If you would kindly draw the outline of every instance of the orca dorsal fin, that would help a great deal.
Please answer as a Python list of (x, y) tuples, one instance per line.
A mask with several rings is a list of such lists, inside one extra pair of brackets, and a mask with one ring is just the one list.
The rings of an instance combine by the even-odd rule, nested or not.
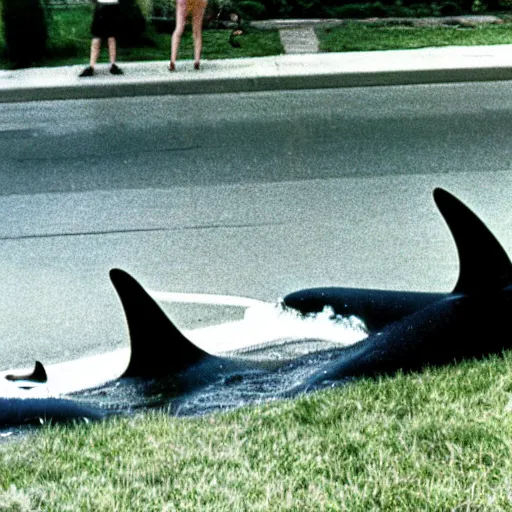
[(31, 375), (29, 380), (40, 383), (46, 383), (48, 379), (46, 371), (42, 363), (36, 360), (34, 369)]
[(12, 381), (29, 381), (37, 383), (47, 383), (47, 374), (45, 369), (42, 363), (36, 360), (34, 370), (30, 374), (20, 375), (16, 375), (10, 374), (5, 376), (5, 379)]
[(458, 251), (460, 267), (458, 281), (452, 293), (475, 293), (501, 289), (512, 283), (512, 265), (507, 254), (499, 242), (483, 222), (465, 205), (458, 199), (444, 189), (436, 188), (433, 193), (435, 202), (446, 222), (452, 234)]
[(175, 374), (184, 370), (196, 362), (209, 355), (186, 338), (174, 325), (154, 300), (134, 278), (124, 271), (119, 269), (111, 269), (110, 274), (111, 280), (118, 294), (124, 310), (128, 326), (131, 349), (129, 364), (122, 377), (155, 377)]

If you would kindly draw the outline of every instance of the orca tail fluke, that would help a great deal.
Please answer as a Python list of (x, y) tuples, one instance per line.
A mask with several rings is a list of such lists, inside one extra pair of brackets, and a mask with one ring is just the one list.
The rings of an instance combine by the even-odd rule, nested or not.
[(460, 267), (458, 281), (452, 293), (474, 293), (502, 289), (512, 283), (512, 265), (504, 249), (484, 223), (463, 203), (444, 189), (436, 188), (433, 193), (435, 202), (450, 229), (456, 245), (459, 257)]
[(209, 355), (186, 338), (174, 325), (154, 300), (134, 278), (124, 271), (119, 269), (111, 269), (110, 276), (112, 283), (118, 294), (124, 310), (128, 326), (131, 348), (131, 353), (128, 366), (122, 377), (154, 377), (174, 374), (184, 370), (201, 359)]
[(34, 370), (30, 374), (20, 375), (10, 374), (5, 376), (6, 379), (10, 381), (29, 381), (37, 383), (47, 383), (47, 374), (45, 369), (41, 362), (37, 361), (36, 360)]

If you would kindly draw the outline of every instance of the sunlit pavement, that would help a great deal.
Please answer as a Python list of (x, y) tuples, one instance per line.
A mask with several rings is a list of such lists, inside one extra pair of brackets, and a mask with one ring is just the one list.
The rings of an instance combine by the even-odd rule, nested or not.
[(161, 95), (198, 94), (365, 86), (507, 80), (512, 79), (512, 61), (510, 45), (447, 47), (368, 52), (322, 53), (283, 55), (270, 57), (212, 60), (204, 60), (200, 71), (193, 70), (192, 61), (178, 61), (176, 73), (168, 72), (168, 61), (119, 63), (126, 74), (119, 76), (110, 75), (107, 65), (99, 65), (95, 76), (87, 78), (77, 77), (84, 66), (73, 66), (0, 71), (0, 101), (4, 102), (136, 96), (141, 95)]

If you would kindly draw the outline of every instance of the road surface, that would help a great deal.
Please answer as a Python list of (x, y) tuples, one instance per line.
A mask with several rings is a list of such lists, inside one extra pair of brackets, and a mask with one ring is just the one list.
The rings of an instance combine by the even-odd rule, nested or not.
[[(109, 269), (117, 266), (130, 272), (152, 290), (228, 294), (272, 301), (297, 288), (323, 285), (448, 291), (457, 278), (457, 256), (449, 234), (431, 199), (432, 188), (442, 185), (470, 205), (497, 235), (508, 252), (512, 253), (512, 143), (512, 97), (507, 82), (226, 95), (136, 98), (0, 105), (0, 277), (2, 296), (0, 303), (0, 369), (31, 364), (34, 359), (53, 362), (114, 349), (127, 344), (123, 314), (108, 278)], [(181, 327), (203, 326), (240, 313), (236, 311), (165, 305)]]

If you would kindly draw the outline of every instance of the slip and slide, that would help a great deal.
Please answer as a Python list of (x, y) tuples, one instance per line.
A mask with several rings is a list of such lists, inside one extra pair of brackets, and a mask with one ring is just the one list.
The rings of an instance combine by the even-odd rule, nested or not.
[[(286, 389), (277, 389), (275, 395), (279, 398), (292, 398), (300, 394), (345, 382), (355, 378), (416, 371), (428, 366), (439, 366), (500, 353), (512, 347), (510, 316), (512, 309), (512, 265), (504, 249), (482, 221), (458, 199), (445, 190), (438, 188), (433, 193), (435, 203), (450, 229), (458, 251), (460, 268), (458, 281), (453, 291), (448, 294), (344, 288), (319, 288), (296, 291), (284, 298), (284, 304), (304, 314), (318, 312), (328, 305), (338, 315), (360, 317), (368, 328), (368, 337), (345, 348), (336, 347), (312, 372)], [(11, 373), (4, 378), (20, 390), (17, 396), (0, 398), (0, 425), (5, 426), (81, 420), (98, 420), (114, 415), (130, 413), (135, 407), (116, 407), (115, 389), (125, 387), (141, 390), (143, 396), (156, 394), (160, 397), (159, 406), (165, 404), (169, 412), (177, 410), (167, 404), (185, 395), (230, 386), (247, 378), (257, 382), (269, 375), (280, 377), (283, 366), (299, 367), (310, 359), (309, 355), (290, 359), (258, 359), (245, 357), (241, 354), (211, 354), (192, 343), (171, 321), (152, 297), (132, 276), (120, 269), (112, 269), (109, 275), (125, 313), (130, 339), (130, 357), (125, 371), (115, 380), (71, 397), (37, 398), (22, 395), (47, 379), (43, 364), (37, 361), (33, 373), (21, 375)], [(97, 392), (103, 395), (115, 394), (108, 408), (87, 401)], [(144, 408), (156, 402), (142, 401), (140, 407)]]

